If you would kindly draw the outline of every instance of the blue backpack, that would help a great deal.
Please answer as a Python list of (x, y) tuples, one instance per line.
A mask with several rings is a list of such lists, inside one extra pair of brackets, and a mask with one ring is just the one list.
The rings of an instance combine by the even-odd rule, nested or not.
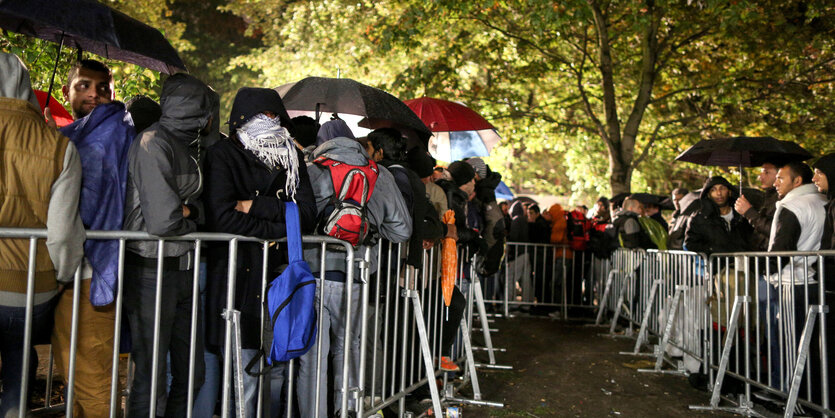
[(285, 220), (287, 231), (287, 240), (289, 264), (283, 272), (269, 284), (264, 305), (265, 317), (270, 321), (265, 321), (262, 351), (247, 365), (246, 370), (250, 375), (258, 375), (252, 371), (262, 355), (266, 355), (268, 364), (272, 365), (276, 362), (284, 362), (304, 355), (312, 346), (316, 337), (316, 318), (315, 301), (316, 281), (307, 263), (303, 258), (298, 207), (294, 202), (285, 202)]

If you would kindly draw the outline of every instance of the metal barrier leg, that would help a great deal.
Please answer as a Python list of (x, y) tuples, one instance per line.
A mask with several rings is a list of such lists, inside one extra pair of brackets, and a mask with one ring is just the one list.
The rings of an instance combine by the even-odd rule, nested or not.
[(649, 320), (654, 302), (660, 285), (663, 281), (662, 279), (656, 279), (653, 283), (650, 293), (650, 297), (647, 305), (645, 309), (640, 328), (633, 351), (631, 352), (619, 352), (623, 355), (646, 356), (652, 356), (654, 353), (640, 353), (640, 349), (646, 339)]
[(466, 318), (462, 318), (461, 321), (460, 327), (468, 368), (474, 394), (473, 399), (467, 399), (451, 397), (445, 398), (450, 401), (485, 406), (503, 408), (505, 404), (496, 402), (485, 401), (481, 399), (481, 393), (476, 370), (476, 365), (473, 358), (471, 341), (470, 338), (470, 331), (467, 326)]
[(411, 300), (417, 329), (422, 357), (426, 369), (427, 385), (429, 386), (433, 409), (436, 416), (443, 416), (443, 412), (440, 402), (440, 397), (435, 379), (436, 378), (433, 363), (432, 354), (429, 345), (428, 337), (422, 309), (420, 297), (417, 291), (403, 289), (404, 294)]
[(737, 296), (733, 304), (730, 321), (728, 325), (723, 349), (719, 367), (713, 387), (710, 401), (710, 405), (705, 406), (699, 405), (690, 405), (689, 410), (716, 411), (723, 411), (735, 413), (748, 416), (762, 416), (753, 410), (750, 403), (744, 402), (744, 398), (740, 399), (740, 405), (737, 407), (719, 407), (721, 395), (721, 389), (724, 378), (728, 368), (733, 344), (738, 326), (739, 316), (742, 309), (742, 304), (750, 302), (751, 296)]
[(624, 335), (619, 335), (615, 333), (616, 328), (624, 302), (628, 288), (627, 284), (628, 284), (631, 278), (634, 278), (634, 271), (627, 275), (623, 285), (621, 288), (619, 296), (614, 309), (614, 315), (610, 324), (610, 329), (608, 334), (599, 334), (602, 336), (607, 336), (612, 338), (623, 337), (630, 338), (632, 333), (631, 326), (625, 331)]
[(236, 407), (235, 409), (237, 417), (242, 418), (246, 416), (246, 406), (243, 401), (244, 390), (243, 385), (243, 370), (240, 331), (240, 311), (236, 310), (225, 310), (223, 314), (224, 319), (232, 323), (232, 330), (233, 336), (232, 347), (233, 359), (235, 366), (234, 377), (234, 383)]
[(479, 318), (482, 325), (482, 331), (485, 342), (485, 349), (488, 353), (489, 359), (489, 364), (479, 364), (479, 367), (482, 367), (496, 369), (511, 370), (512, 366), (497, 365), (495, 359), (494, 349), (493, 345), (485, 308), (480, 281), (477, 276), (473, 276), (472, 286), (474, 287), (474, 295), (476, 302), (476, 306), (478, 310)]
[(638, 372), (651, 373), (680, 374), (686, 374), (686, 372), (682, 370), (669, 371), (669, 370), (661, 370), (665, 356), (666, 349), (669, 343), (670, 337), (680, 304), (681, 294), (689, 287), (685, 285), (677, 285), (674, 295), (670, 311), (668, 314), (663, 336), (660, 344), (655, 347), (656, 355), (656, 363), (654, 369), (639, 369)]
[(621, 272), (617, 269), (612, 269), (608, 273), (604, 292), (599, 304), (597, 316), (594, 324), (587, 324), (590, 326), (602, 326), (601, 322), (605, 311), (607, 307), (607, 301), (612, 287), (614, 274)]
[(794, 415), (794, 409), (797, 402), (804, 371), (806, 364), (816, 319), (818, 315), (822, 315), (829, 310), (821, 305), (811, 305), (808, 309), (805, 326), (802, 332), (801, 339), (798, 349), (798, 357), (795, 366), (790, 388), (789, 395), (784, 414), (784, 417), (789, 418)]

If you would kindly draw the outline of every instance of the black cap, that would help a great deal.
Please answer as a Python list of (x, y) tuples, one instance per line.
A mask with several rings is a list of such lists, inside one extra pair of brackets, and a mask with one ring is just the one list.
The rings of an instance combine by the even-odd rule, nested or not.
[(463, 161), (456, 161), (449, 165), (448, 170), (454, 182), (458, 186), (464, 185), (469, 182), (475, 178), (475, 171), (471, 165)]

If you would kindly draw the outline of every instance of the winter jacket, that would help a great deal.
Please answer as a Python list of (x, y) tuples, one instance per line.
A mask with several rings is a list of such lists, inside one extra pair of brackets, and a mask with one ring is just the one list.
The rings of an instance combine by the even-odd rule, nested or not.
[[(393, 175), (384, 167), (378, 166), (379, 174), (373, 191), (366, 207), (369, 222), (373, 230), (389, 241), (396, 243), (407, 242), (411, 236), (413, 226), (409, 210), (397, 186)], [(321, 156), (348, 164), (361, 166), (368, 165), (369, 157), (359, 142), (349, 138), (340, 137), (329, 140), (314, 150), (314, 159)], [(309, 162), (307, 169), (314, 194), (318, 214), (322, 214), (334, 194), (333, 184), (328, 168)], [(327, 271), (346, 271), (345, 256), (341, 253), (329, 251), (325, 262)], [(304, 254), (314, 273), (320, 270), (320, 246), (306, 246)], [(379, 242), (371, 252), (371, 271), (377, 271), (377, 254), (379, 247)], [(358, 255), (364, 253), (365, 247), (361, 246), (354, 252)]]
[[(80, 199), (80, 214), (85, 227), (90, 230), (121, 230), (123, 225), (125, 200), (128, 171), (128, 150), (135, 136), (135, 132), (132, 119), (122, 103), (114, 102), (96, 106), (92, 113), (59, 130), (76, 145), (82, 163), (82, 187)], [(117, 282), (119, 251), (119, 242), (115, 240), (86, 240), (84, 247), (86, 259), (92, 269), (90, 289), (90, 302), (96, 306), (102, 306), (113, 303)]]
[[(495, 197), (495, 190), (501, 181), (501, 174), (490, 171), (489, 166), (487, 168), (488, 173), (486, 177), (476, 182), (475, 188), (476, 198), (479, 203), (479, 208), (484, 221), (484, 228), (482, 235), (490, 249), (496, 246), (504, 247), (504, 239), (506, 235), (504, 223), (503, 221), (504, 217), (499, 207)], [(501, 253), (498, 253), (498, 257), (501, 258)]]
[(422, 265), (423, 253), (422, 240), (436, 240), (442, 237), (444, 231), (439, 214), (435, 210), (428, 198), (426, 192), (426, 187), (414, 171), (399, 163), (387, 160), (378, 162), (389, 170), (395, 178), (396, 182), (410, 209), (414, 227), (409, 242), (407, 258), (407, 263), (418, 268)]
[(455, 222), (457, 231), (459, 248), (463, 245), (471, 245), (475, 244), (475, 248), (478, 248), (478, 241), (481, 239), (478, 231), (472, 228), (468, 222), (469, 207), (470, 203), (468, 197), (465, 192), (461, 191), (453, 182), (441, 179), (436, 183), (446, 192), (449, 209), (453, 210), (455, 214)]
[[(181, 235), (196, 231), (197, 225), (195, 218), (202, 215), (198, 198), (202, 188), (202, 176), (198, 163), (197, 143), (202, 129), (206, 127), (218, 102), (218, 95), (204, 83), (189, 75), (177, 74), (167, 79), (163, 87), (161, 98), (162, 119), (137, 136), (129, 150), (129, 173), (126, 200), (124, 229), (142, 231), (162, 237)], [(170, 241), (165, 244), (164, 257), (180, 257), (180, 269), (186, 269), (193, 265), (188, 256), (195, 245), (190, 241)], [(152, 241), (128, 241), (128, 249), (139, 256), (152, 258), (157, 256), (157, 243)], [(189, 220), (183, 216), (182, 205), (190, 206), (192, 214)]]
[(729, 227), (725, 220), (720, 217), (719, 207), (709, 198), (710, 189), (717, 184), (724, 184), (731, 192), (729, 204), (731, 208), (738, 196), (738, 191), (728, 181), (721, 177), (715, 176), (707, 180), (700, 195), (701, 208), (688, 219), (684, 242), (684, 248), (689, 251), (708, 254), (745, 251), (751, 249), (750, 240), (752, 229), (750, 225), (742, 216), (733, 210), (733, 217)]
[[(85, 233), (78, 209), (82, 175), (81, 162), (75, 146), (65, 137), (45, 124), (43, 117), (30, 101), (0, 96), (0, 227), (29, 228), (47, 228), (47, 239), (37, 241), (34, 277), (35, 305), (41, 304), (51, 299), (57, 292), (58, 282), (70, 282), (82, 258)], [(29, 239), (0, 239), (0, 306), (22, 307), (26, 305)], [(0, 84), (16, 82), (11, 78), (4, 78), (10, 73), (4, 72)], [(0, 61), (0, 71), (5, 69)]]
[[(527, 214), (527, 212), (522, 201), (518, 200), (511, 204), (509, 211), (510, 219), (510, 231), (508, 235), (508, 243), (526, 243), (530, 242)], [(507, 249), (507, 257), (508, 261), (512, 261), (520, 254), (527, 254), (527, 249), (516, 247)]]
[(764, 196), (762, 206), (758, 208), (752, 207), (746, 211), (743, 215), (751, 225), (753, 229), (753, 239), (754, 243), (752, 248), (759, 251), (763, 251), (767, 250), (772, 222), (776, 208), (776, 203), (778, 200), (777, 188), (771, 187), (764, 190)]
[[(832, 230), (835, 228), (835, 152), (822, 157), (814, 164), (814, 168), (822, 171), (825, 175), (829, 184), (826, 196), (828, 201), (826, 205), (826, 218), (823, 232), (821, 240), (821, 250), (830, 250), (835, 249), (835, 231)], [(835, 277), (832, 270), (827, 269), (827, 275), (831, 275)], [(828, 289), (833, 289), (827, 286)]]
[[(795, 251), (817, 251), (820, 247), (826, 213), (824, 208), (826, 201), (813, 184), (804, 184), (793, 189), (777, 202), (774, 219), (772, 223), (768, 249), (769, 252)], [(771, 260), (771, 275), (768, 281), (775, 286), (780, 283), (791, 284), (794, 278), (794, 284), (804, 284), (806, 278), (813, 282), (814, 270), (811, 266), (817, 261), (817, 257), (794, 257), (790, 260), (784, 259), (782, 273), (775, 272), (779, 265), (776, 258)], [(808, 275), (804, 276), (804, 268)], [(791, 267), (793, 265), (794, 275)]]
[(548, 210), (551, 216), (551, 228), (549, 242), (558, 246), (555, 251), (555, 258), (565, 258), (569, 259), (573, 258), (573, 253), (569, 246), (568, 233), (567, 229), (568, 225), (568, 221), (567, 216), (571, 216), (563, 210), (562, 206), (558, 204), (553, 204)]
[(613, 222), (614, 228), (620, 244), (623, 248), (634, 249), (649, 249), (656, 248), (656, 246), (647, 234), (642, 227), (637, 213), (625, 210), (622, 210), (615, 215)]

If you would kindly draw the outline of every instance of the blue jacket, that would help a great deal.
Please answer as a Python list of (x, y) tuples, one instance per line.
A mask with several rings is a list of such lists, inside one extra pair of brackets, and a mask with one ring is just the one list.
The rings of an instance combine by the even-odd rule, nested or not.
[[(128, 170), (128, 150), (135, 135), (133, 122), (123, 103), (114, 102), (97, 106), (90, 114), (61, 129), (61, 133), (68, 137), (75, 145), (80, 155), (82, 166), (82, 188), (80, 198), (80, 214), (85, 227), (90, 230), (121, 230), (123, 225), (126, 185)], [(117, 283), (119, 242), (114, 240), (88, 240), (84, 243), (85, 255), (93, 270), (90, 298), (93, 306), (105, 306), (113, 301)]]

